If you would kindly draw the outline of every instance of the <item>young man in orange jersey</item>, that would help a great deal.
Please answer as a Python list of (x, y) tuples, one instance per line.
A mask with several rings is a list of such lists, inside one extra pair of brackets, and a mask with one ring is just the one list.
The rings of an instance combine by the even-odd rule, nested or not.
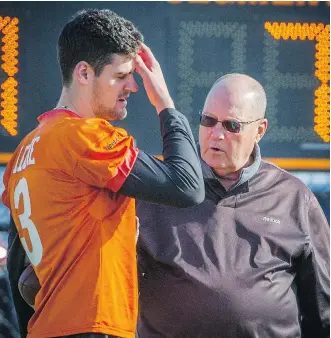
[[(147, 46), (142, 43), (142, 36), (131, 23), (108, 10), (83, 10), (67, 23), (61, 32), (58, 43), (58, 54), (63, 80), (62, 93), (57, 107), (41, 115), (38, 127), (23, 139), (7, 166), (4, 178), (5, 190), (2, 197), (4, 204), (9, 207), (13, 220), (9, 242), (8, 270), (20, 324), (24, 329), (24, 316), (17, 292), (18, 268), (21, 258), (17, 255), (21, 242), (42, 286), (35, 299), (35, 311), (28, 325), (28, 338), (53, 337), (114, 337), (133, 338), (135, 333), (137, 314), (137, 294), (135, 198), (180, 207), (187, 207), (201, 202), (204, 197), (204, 188), (198, 156), (191, 131), (186, 118), (176, 110), (167, 89), (160, 66)], [(130, 93), (139, 90), (132, 74), (136, 71), (141, 76), (150, 102), (154, 105), (159, 116), (163, 141), (163, 162), (135, 148), (131, 137), (122, 129), (113, 127), (108, 121), (124, 119), (127, 113), (126, 106)]]

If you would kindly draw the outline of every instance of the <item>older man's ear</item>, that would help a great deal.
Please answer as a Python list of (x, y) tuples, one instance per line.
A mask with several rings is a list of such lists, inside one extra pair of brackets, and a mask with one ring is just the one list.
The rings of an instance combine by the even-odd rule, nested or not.
[(257, 143), (261, 140), (265, 133), (267, 129), (268, 123), (267, 119), (263, 119), (260, 123), (258, 127), (258, 130), (256, 138), (256, 143)]

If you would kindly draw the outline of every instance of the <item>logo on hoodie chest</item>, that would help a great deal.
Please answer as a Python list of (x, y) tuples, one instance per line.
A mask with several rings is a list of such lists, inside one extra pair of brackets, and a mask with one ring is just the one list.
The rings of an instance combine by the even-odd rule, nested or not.
[(263, 217), (263, 221), (267, 222), (271, 222), (275, 223), (280, 224), (280, 220), (269, 217), (265, 217), (267, 216)]

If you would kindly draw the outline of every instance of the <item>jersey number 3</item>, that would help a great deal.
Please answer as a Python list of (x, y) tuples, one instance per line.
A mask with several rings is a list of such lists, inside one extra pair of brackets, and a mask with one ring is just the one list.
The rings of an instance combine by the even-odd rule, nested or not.
[(31, 263), (35, 266), (39, 264), (42, 258), (43, 249), (40, 237), (36, 227), (32, 220), (30, 219), (31, 215), (31, 205), (28, 187), (27, 181), (25, 178), (21, 178), (18, 183), (15, 189), (14, 194), (14, 198), (15, 208), (18, 209), (21, 194), (23, 197), (23, 213), (18, 216), (21, 224), (22, 229), (27, 229), (29, 236), (32, 248), (31, 252), (24, 237), (20, 238), (24, 249)]

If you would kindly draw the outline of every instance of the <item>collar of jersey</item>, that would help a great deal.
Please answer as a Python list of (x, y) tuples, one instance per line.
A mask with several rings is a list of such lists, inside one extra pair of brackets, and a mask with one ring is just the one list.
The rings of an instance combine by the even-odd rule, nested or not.
[(81, 118), (82, 117), (72, 111), (64, 108), (58, 108), (50, 111), (48, 111), (44, 113), (37, 118), (38, 122), (40, 123), (40, 122), (50, 118), (53, 117), (63, 114), (65, 114), (71, 117), (77, 118)]

